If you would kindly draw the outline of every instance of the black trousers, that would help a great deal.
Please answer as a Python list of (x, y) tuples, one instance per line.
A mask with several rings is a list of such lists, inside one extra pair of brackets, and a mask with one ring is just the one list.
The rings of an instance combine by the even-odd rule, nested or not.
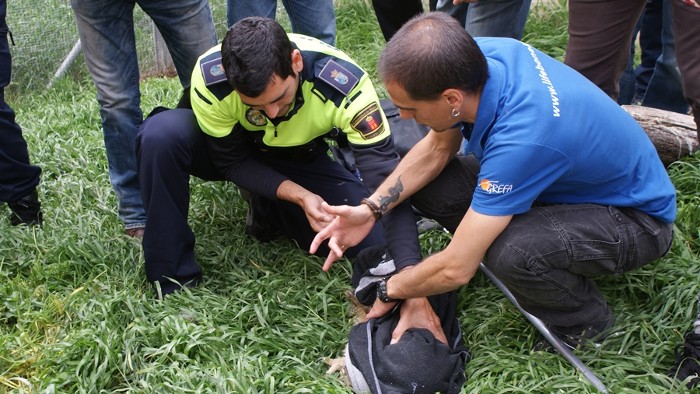
[[(182, 284), (199, 278), (203, 274), (194, 256), (195, 237), (188, 224), (189, 196), (189, 181), (190, 175), (206, 180), (224, 180), (224, 176), (215, 169), (209, 157), (204, 134), (199, 128), (192, 111), (188, 109), (175, 109), (162, 112), (147, 118), (142, 125), (136, 139), (137, 165), (142, 196), (147, 216), (143, 244), (146, 274), (149, 282), (159, 281), (164, 295), (180, 288), (170, 278)], [(369, 191), (361, 181), (325, 154), (321, 154), (309, 163), (303, 163), (274, 159), (265, 160), (265, 164), (319, 196), (332, 205), (358, 205), (362, 198), (369, 196)], [(265, 221), (273, 224), (290, 238), (296, 241), (300, 248), (307, 250), (315, 234), (311, 228), (302, 209), (296, 205), (285, 201), (273, 200), (254, 195), (254, 205), (258, 214), (264, 215)], [(377, 225), (363, 242), (347, 251), (346, 255), (351, 258), (360, 250), (368, 246), (385, 243), (381, 227)], [(327, 255), (328, 249), (325, 243), (316, 254)]]
[(399, 30), (402, 25), (412, 17), (422, 13), (423, 9), (422, 0), (373, 0), (372, 3), (380, 28), (386, 41), (389, 41), (394, 34)]
[[(636, 209), (590, 204), (535, 205), (525, 213), (514, 215), (511, 222), (488, 249), (484, 263), (510, 290), (524, 309), (541, 319), (559, 334), (578, 334), (588, 327), (609, 324), (612, 320), (612, 313), (603, 295), (595, 283), (596, 277), (620, 274), (649, 264), (667, 253), (673, 239), (673, 224), (662, 222)], [(467, 212), (476, 183), (479, 165), (472, 155), (452, 160), (436, 179), (410, 198), (412, 202), (426, 217), (435, 219), (448, 230), (453, 233)]]
[(6, 0), (0, 0), (0, 201), (7, 202), (13, 202), (31, 193), (37, 186), (41, 172), (40, 168), (30, 164), (29, 156), (26, 142), (22, 135), (22, 130), (15, 120), (15, 113), (5, 100), (4, 91), (5, 87), (9, 85), (11, 78), (11, 57), (8, 40), (8, 27), (6, 23)]

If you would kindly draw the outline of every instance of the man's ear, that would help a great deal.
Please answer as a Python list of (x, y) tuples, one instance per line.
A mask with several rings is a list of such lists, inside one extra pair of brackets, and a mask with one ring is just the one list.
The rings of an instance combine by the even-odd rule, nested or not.
[(443, 98), (444, 98), (448, 105), (459, 108), (461, 105), (464, 98), (462, 92), (456, 89), (446, 89), (442, 94)]
[(303, 59), (301, 53), (299, 49), (293, 49), (292, 54), (292, 65), (293, 69), (296, 73), (300, 73), (303, 69)]

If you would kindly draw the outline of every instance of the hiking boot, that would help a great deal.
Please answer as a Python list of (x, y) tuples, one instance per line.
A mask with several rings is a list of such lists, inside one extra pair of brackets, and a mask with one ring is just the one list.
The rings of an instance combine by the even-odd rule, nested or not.
[(419, 217), (421, 218), (416, 221), (417, 230), (419, 234), (422, 234), (432, 230), (446, 231), (437, 221), (423, 217)]
[(700, 383), (700, 334), (696, 334), (693, 330), (685, 334), (683, 347), (677, 351), (676, 356), (675, 364), (668, 372), (668, 376), (683, 381), (688, 377), (692, 377), (686, 384), (688, 388), (692, 388)]
[(243, 189), (239, 189), (240, 196), (248, 203), (248, 208), (246, 213), (245, 232), (259, 241), (263, 243), (271, 241), (281, 236), (282, 232), (276, 227), (271, 224), (258, 213), (254, 207), (254, 201), (255, 199), (252, 193)]
[(143, 227), (137, 227), (135, 228), (131, 228), (125, 229), (125, 234), (131, 238), (142, 239), (144, 235), (145, 228)]
[(12, 212), (10, 216), (10, 221), (13, 226), (17, 226), (23, 224), (28, 226), (41, 225), (43, 220), (43, 216), (41, 210), (41, 205), (38, 199), (38, 194), (36, 189), (29, 194), (12, 203), (7, 203)]

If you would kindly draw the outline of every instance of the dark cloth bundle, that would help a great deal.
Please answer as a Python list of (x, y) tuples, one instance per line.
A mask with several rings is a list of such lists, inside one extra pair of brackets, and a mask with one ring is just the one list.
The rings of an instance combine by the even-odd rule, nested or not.
[(428, 134), (430, 127), (416, 122), (415, 119), (402, 119), (398, 108), (394, 105), (392, 101), (387, 99), (380, 100), (381, 107), (385, 114), (389, 123), (392, 134), (394, 137), (394, 146), (397, 153), (402, 157), (417, 143)]
[[(469, 351), (464, 345), (459, 322), (456, 316), (456, 292), (449, 293), (428, 297), (431, 305), (438, 316), (449, 344), (447, 345), (439, 341), (426, 329), (410, 329), (405, 332), (396, 344), (390, 344), (392, 333), (399, 320), (401, 304), (380, 319), (372, 319), (356, 325), (351, 329), (345, 355), (346, 366), (353, 391), (357, 393), (446, 393), (459, 393), (466, 379), (464, 368), (471, 358)], [(365, 305), (371, 305), (376, 297), (375, 282), (380, 278), (394, 271), (386, 272), (393, 266), (393, 262), (382, 247), (371, 247), (360, 252), (353, 265), (353, 282), (358, 300)]]

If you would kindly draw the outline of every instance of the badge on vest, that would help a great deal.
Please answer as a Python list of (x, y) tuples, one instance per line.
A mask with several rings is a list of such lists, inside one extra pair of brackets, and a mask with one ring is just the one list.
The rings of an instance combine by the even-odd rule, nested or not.
[(318, 76), (318, 78), (322, 80), (346, 96), (349, 94), (359, 81), (359, 78), (342, 66), (333, 60), (331, 58), (323, 68)]
[(252, 108), (248, 108), (245, 115), (247, 121), (251, 124), (257, 126), (262, 126), (267, 123), (267, 119), (265, 115), (260, 111)]
[(210, 86), (227, 80), (222, 63), (220, 56), (211, 60), (205, 61), (200, 63), (200, 66), (204, 81), (206, 86)]

